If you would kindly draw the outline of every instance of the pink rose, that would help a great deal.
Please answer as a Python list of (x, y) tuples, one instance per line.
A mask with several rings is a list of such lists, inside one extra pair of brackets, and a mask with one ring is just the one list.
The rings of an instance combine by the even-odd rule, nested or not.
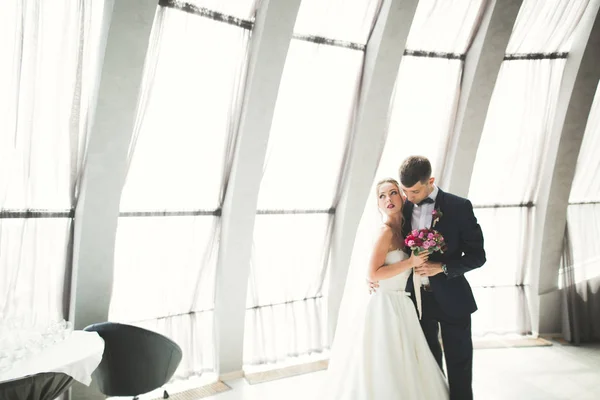
[(409, 248), (410, 247), (414, 246), (414, 240), (409, 240), (407, 244), (408, 244)]
[(434, 234), (433, 233), (429, 233), (428, 235), (428, 239), (433, 239), (434, 238)]
[(417, 236), (419, 233), (419, 231), (417, 230), (413, 230), (412, 233), (413, 236)]
[(430, 245), (428, 241), (427, 241), (423, 243), (423, 247), (425, 250), (429, 249)]

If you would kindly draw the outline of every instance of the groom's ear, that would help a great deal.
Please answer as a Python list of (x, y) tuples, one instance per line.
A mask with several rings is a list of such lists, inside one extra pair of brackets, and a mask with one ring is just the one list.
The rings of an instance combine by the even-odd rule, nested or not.
[(430, 177), (429, 180), (429, 184), (432, 185), (433, 185), (435, 181), (435, 177)]

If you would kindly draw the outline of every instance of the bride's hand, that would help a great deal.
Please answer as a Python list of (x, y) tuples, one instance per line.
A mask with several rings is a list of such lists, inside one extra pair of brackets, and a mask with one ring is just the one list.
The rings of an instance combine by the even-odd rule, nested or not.
[(379, 285), (378, 281), (371, 281), (367, 279), (366, 278), (366, 282), (369, 288), (369, 294), (375, 293)]
[(412, 267), (416, 267), (421, 265), (427, 261), (428, 261), (429, 253), (427, 252), (423, 252), (418, 255), (411, 254), (410, 260), (411, 264)]

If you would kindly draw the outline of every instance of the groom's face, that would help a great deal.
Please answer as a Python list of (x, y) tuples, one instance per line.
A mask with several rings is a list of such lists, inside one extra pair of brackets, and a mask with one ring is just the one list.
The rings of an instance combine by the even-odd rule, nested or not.
[(402, 189), (405, 194), (407, 198), (411, 203), (416, 204), (420, 202), (428, 196), (432, 192), (433, 188), (434, 179), (433, 177), (424, 182), (418, 182), (411, 187), (407, 187), (401, 184)]

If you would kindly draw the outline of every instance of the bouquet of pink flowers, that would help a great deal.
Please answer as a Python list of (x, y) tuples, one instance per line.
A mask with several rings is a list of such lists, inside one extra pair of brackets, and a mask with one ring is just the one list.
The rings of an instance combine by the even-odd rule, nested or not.
[(425, 251), (431, 253), (438, 251), (442, 254), (447, 248), (447, 247), (443, 237), (438, 231), (426, 228), (419, 230), (414, 230), (406, 237), (405, 242), (406, 246), (410, 248), (414, 255), (417, 255)]

